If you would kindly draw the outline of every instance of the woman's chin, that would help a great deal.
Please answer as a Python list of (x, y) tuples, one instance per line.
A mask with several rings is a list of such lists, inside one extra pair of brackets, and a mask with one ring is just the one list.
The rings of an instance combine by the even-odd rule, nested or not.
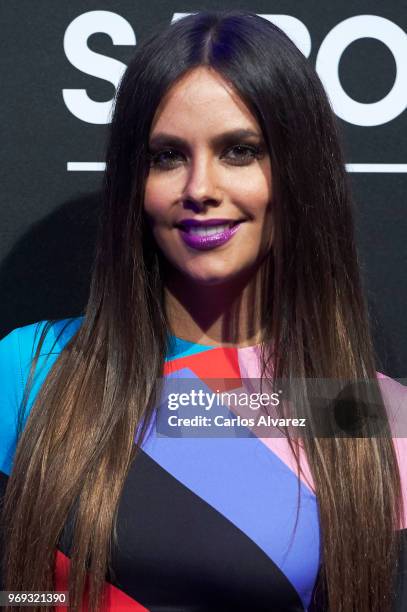
[(197, 285), (210, 287), (226, 285), (230, 283), (235, 283), (240, 276), (239, 271), (231, 272), (226, 275), (224, 269), (222, 272), (216, 273), (212, 271), (204, 272), (202, 271), (194, 273), (190, 272), (184, 272), (184, 276), (192, 283)]

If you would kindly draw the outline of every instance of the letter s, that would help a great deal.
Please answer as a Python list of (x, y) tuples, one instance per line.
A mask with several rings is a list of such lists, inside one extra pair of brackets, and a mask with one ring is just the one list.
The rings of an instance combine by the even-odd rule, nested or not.
[[(111, 83), (117, 88), (126, 65), (115, 59), (93, 52), (87, 45), (89, 36), (100, 31), (109, 35), (114, 45), (136, 45), (136, 39), (134, 31), (128, 21), (116, 13), (100, 10), (102, 11), (90, 11), (82, 14), (74, 19), (67, 28), (64, 37), (64, 50), (67, 58), (74, 67), (87, 74), (106, 80)], [(63, 99), (68, 109), (74, 116), (83, 121), (94, 124), (106, 124), (111, 122), (112, 100), (105, 102), (97, 102), (89, 98), (85, 89), (62, 89)]]

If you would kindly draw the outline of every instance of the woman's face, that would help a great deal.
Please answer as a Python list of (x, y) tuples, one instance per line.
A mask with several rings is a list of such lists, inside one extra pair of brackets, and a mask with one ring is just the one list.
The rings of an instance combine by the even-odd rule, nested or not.
[[(200, 66), (187, 74), (171, 88), (158, 107), (152, 126), (149, 145), (152, 158), (146, 185), (144, 207), (156, 242), (172, 269), (195, 283), (211, 285), (250, 277), (271, 247), (272, 237), (271, 212), (272, 186), (270, 158), (258, 123), (247, 107), (229, 85), (215, 72)], [(213, 220), (223, 226), (213, 230), (178, 225), (185, 220), (202, 221)]]

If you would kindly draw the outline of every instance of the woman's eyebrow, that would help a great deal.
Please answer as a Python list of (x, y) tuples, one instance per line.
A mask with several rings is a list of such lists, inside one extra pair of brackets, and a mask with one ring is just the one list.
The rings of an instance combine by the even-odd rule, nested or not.
[[(250, 129), (237, 129), (224, 132), (214, 137), (210, 141), (211, 145), (215, 147), (233, 141), (246, 138), (253, 138), (261, 139), (262, 137), (261, 133)], [(150, 146), (180, 146), (178, 147), (188, 146), (188, 142), (180, 137), (164, 132), (160, 132), (151, 137), (150, 142)]]

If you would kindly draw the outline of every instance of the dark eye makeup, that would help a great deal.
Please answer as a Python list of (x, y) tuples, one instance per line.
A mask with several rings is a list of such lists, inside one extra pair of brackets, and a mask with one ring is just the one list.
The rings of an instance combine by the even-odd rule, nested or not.
[[(264, 148), (258, 145), (251, 145), (239, 143), (228, 148), (221, 156), (222, 159), (226, 159), (231, 165), (240, 166), (248, 165), (256, 159), (260, 159), (264, 154)], [(174, 148), (167, 147), (159, 150), (149, 150), (148, 157), (149, 166), (156, 169), (169, 170), (179, 166), (185, 158), (185, 154)]]

